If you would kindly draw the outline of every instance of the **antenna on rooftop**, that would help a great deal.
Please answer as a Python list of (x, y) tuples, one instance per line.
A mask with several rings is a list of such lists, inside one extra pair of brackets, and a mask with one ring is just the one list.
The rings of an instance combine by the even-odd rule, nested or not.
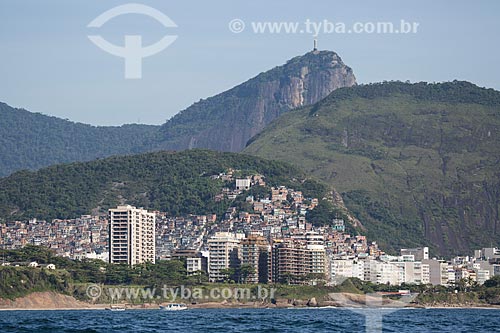
[(317, 51), (317, 38), (314, 38), (313, 45), (313, 51)]

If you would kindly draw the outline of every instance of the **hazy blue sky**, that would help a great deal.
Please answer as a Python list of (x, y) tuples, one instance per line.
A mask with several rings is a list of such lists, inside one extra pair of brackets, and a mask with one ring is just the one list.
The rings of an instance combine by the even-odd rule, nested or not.
[[(148, 16), (129, 14), (114, 18), (100, 28), (87, 28), (88, 23), (103, 12), (115, 6), (130, 3), (125, 1), (82, 0), (78, 1), (58, 0), (0, 0), (0, 100), (13, 106), (81, 122), (104, 125), (138, 122), (152, 124), (160, 124), (195, 101), (217, 94), (311, 49), (313, 37), (309, 34), (257, 34), (252, 32), (251, 22), (266, 21), (304, 22), (308, 19), (317, 22), (325, 20), (336, 23), (343, 22), (348, 26), (356, 22), (393, 22), (398, 25), (401, 19), (419, 22), (417, 34), (319, 34), (319, 48), (336, 51), (353, 70), (360, 83), (394, 80), (429, 81), (467, 80), (479, 85), (500, 90), (500, 1), (326, 1), (272, 1), (268, 0), (236, 1), (129, 1), (149, 5), (163, 12), (177, 24), (177, 28), (167, 28)], [(124, 61), (101, 50), (86, 38), (91, 34), (99, 34), (114, 44), (123, 45), (124, 35), (142, 35), (144, 45), (152, 44), (167, 34), (178, 35), (177, 40), (162, 52), (143, 59), (142, 80), (124, 80)], [(231, 33), (227, 24), (236, 17), (246, 22), (246, 29), (239, 34)]]

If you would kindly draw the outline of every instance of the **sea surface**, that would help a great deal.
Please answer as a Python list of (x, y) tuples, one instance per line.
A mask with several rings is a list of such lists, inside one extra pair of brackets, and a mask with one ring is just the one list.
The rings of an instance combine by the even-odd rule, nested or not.
[[(323, 332), (396, 332), (400, 333), (413, 332), (500, 332), (500, 310), (492, 309), (405, 309), (394, 312), (390, 310), (377, 310), (369, 309), (363, 310), (327, 308), (328, 309), (195, 309), (173, 312), (154, 310), (129, 310), (121, 312), (98, 310), (0, 311), (0, 332), (155, 332)], [(377, 318), (383, 318), (381, 328)]]

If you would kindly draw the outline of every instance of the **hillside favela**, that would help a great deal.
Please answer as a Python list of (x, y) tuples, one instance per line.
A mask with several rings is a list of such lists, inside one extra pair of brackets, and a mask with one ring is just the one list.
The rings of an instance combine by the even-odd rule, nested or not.
[[(74, 219), (67, 219), (16, 221), (6, 223), (1, 229), (5, 249), (20, 249), (28, 245), (45, 247), (53, 250), (54, 254), (74, 260), (98, 259), (112, 263), (134, 265), (161, 260), (182, 260), (187, 275), (202, 275), (212, 282), (224, 282), (234, 277), (237, 282), (254, 283), (320, 284), (333, 285), (350, 277), (378, 284), (397, 286), (404, 284), (454, 286), (482, 285), (493, 276), (500, 275), (500, 248), (478, 248), (473, 254), (443, 259), (429, 256), (429, 247), (401, 249), (398, 255), (390, 255), (379, 248), (377, 242), (349, 232), (342, 217), (317, 216), (315, 209), (319, 204), (318, 198), (305, 198), (302, 192), (282, 186), (269, 188), (265, 182), (265, 176), (257, 174), (238, 179), (233, 177), (233, 173), (242, 171), (229, 170), (209, 178), (223, 181), (226, 186), (212, 199), (217, 202), (227, 200), (232, 203), (219, 220), (216, 214), (204, 215), (168, 216), (166, 212), (150, 211), (124, 204), (109, 210), (109, 216), (83, 215)], [(3, 261), (2, 266), (55, 267), (53, 263)], [(259, 193), (260, 198), (249, 193)]]
[(259, 1), (251, 2), (182, 3), (173, 1), (107, 2), (4, 0), (0, 5), (1, 35), (0, 78), (0, 331), (5, 332), (361, 332), (500, 332), (500, 101), (499, 60), (500, 4), (485, 0), (473, 4), (465, 1), (372, 2), (317, 1), (313, 7), (294, 1), (279, 5)]

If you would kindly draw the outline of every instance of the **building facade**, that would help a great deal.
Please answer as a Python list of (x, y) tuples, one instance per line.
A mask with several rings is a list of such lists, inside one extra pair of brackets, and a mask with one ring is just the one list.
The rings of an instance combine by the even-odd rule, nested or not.
[(110, 263), (115, 263), (133, 265), (139, 264), (147, 262), (155, 263), (155, 214), (151, 213), (144, 209), (126, 205), (109, 210), (109, 259)]
[(449, 271), (450, 265), (446, 262), (442, 260), (431, 259), (422, 261), (429, 266), (429, 282), (433, 285), (448, 285), (449, 280), (454, 282), (454, 277), (450, 279)]
[(316, 280), (327, 280), (327, 275), (326, 250), (325, 250), (323, 237), (321, 235), (307, 234), (305, 239), (297, 239), (275, 240), (272, 246), (270, 261), (269, 280), (275, 282), (300, 284)]
[(208, 267), (208, 258), (199, 251), (191, 249), (179, 249), (174, 251), (171, 255), (171, 259), (183, 261), (185, 263), (185, 267), (188, 275), (196, 275), (200, 274), (207, 273)]
[(241, 265), (247, 265), (253, 268), (254, 273), (250, 274), (246, 279), (246, 283), (268, 283), (268, 262), (270, 250), (270, 247), (267, 239), (261, 236), (250, 236), (241, 241)]
[(330, 273), (331, 281), (334, 285), (341, 284), (345, 279), (350, 278), (357, 278), (363, 281), (364, 277), (364, 267), (365, 261), (356, 258), (352, 259), (340, 259), (330, 260)]
[(239, 267), (240, 263), (239, 250), (240, 252), (240, 240), (244, 235), (238, 236), (232, 233), (224, 232), (217, 232), (214, 236), (208, 239), (208, 247), (209, 255), (208, 266), (209, 280), (212, 282), (217, 282), (226, 279), (227, 277), (225, 270), (229, 268), (235, 268)]
[(400, 251), (401, 256), (405, 256), (412, 255), (414, 256), (414, 260), (417, 261), (428, 260), (429, 258), (429, 248), (427, 247), (418, 247), (420, 248), (402, 249)]

